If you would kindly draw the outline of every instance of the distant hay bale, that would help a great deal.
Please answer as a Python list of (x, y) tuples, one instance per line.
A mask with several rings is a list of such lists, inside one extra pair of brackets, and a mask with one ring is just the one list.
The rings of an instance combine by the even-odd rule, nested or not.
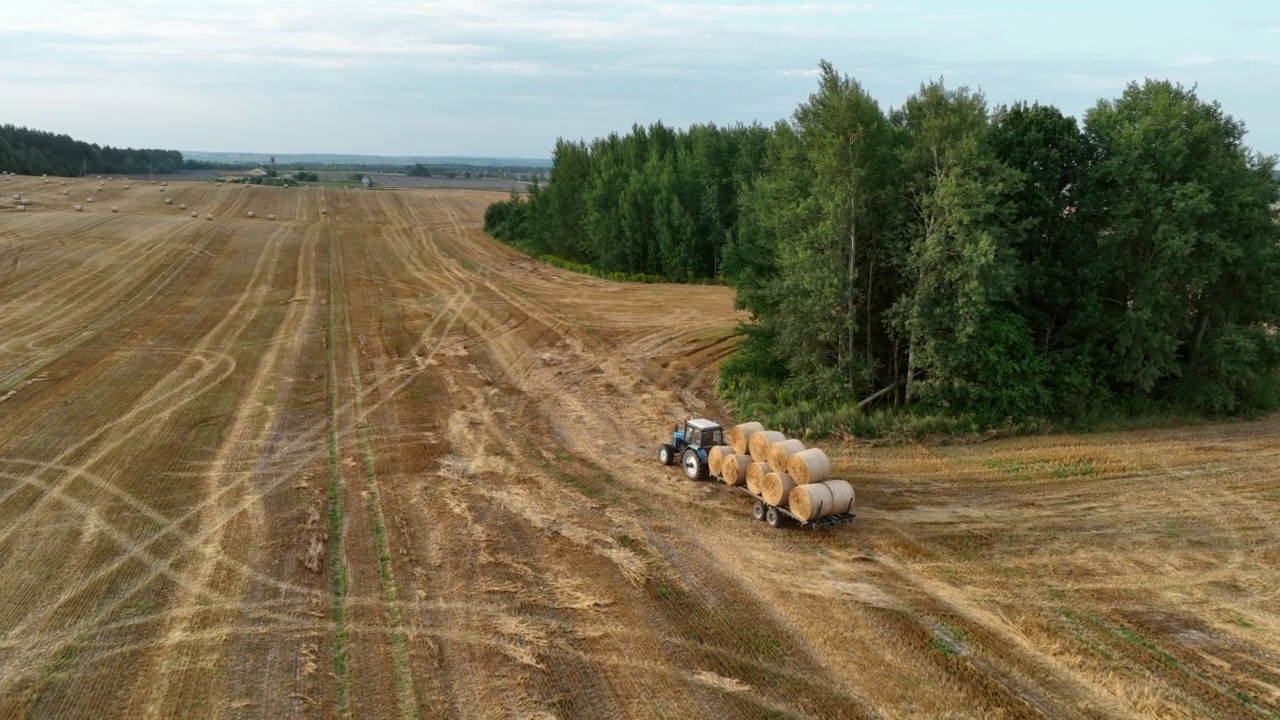
[(17, 206), (16, 210), (20, 212), (24, 212), (27, 210), (26, 206), (20, 205), (18, 206)]
[(94, 198), (92, 197), (88, 197), (85, 202), (92, 203), (94, 202)]
[(172, 203), (172, 199), (168, 198), (165, 199), (165, 204), (167, 205), (171, 205)]
[(119, 207), (117, 206), (112, 206), (111, 208), (111, 212), (116, 213), (120, 212), (119, 211)]
[(213, 214), (207, 214), (206, 216), (207, 220), (212, 221), (214, 218)]
[(61, 194), (65, 195), (63, 196), (69, 195), (70, 191), (68, 190), (63, 190)]
[(125, 190), (131, 189), (129, 185), (124, 185), (123, 188)]
[(326, 215), (327, 213), (327, 209), (325, 208), (321, 208), (320, 210), (320, 214), (322, 215)]
[(753, 460), (761, 462), (768, 462), (769, 449), (774, 443), (778, 443), (787, 439), (783, 433), (776, 431), (767, 431), (767, 430), (752, 434), (748, 444), (748, 450)]
[(163, 181), (162, 186), (167, 187), (168, 183)]
[(790, 457), (787, 467), (787, 471), (799, 485), (822, 482), (830, 478), (832, 473), (832, 465), (825, 452), (818, 448), (811, 448), (794, 454)]
[(247, 211), (247, 217), (251, 218), (255, 218), (257, 214), (253, 211), (249, 211), (248, 213)]
[(82, 212), (84, 208), (83, 205), (77, 204), (74, 206), (74, 210), (78, 212)]
[(158, 191), (163, 193), (164, 191), (165, 193), (165, 189), (164, 187), (160, 187), (159, 189), (158, 187)]
[(732, 446), (715, 446), (708, 452), (708, 465), (710, 473), (717, 476), (721, 475), (721, 470), (723, 461), (726, 456), (734, 454)]
[(763, 424), (756, 422), (749, 422), (734, 426), (730, 431), (730, 444), (738, 454), (747, 454), (749, 449), (749, 441), (751, 434), (765, 430)]
[(766, 460), (772, 467), (783, 469), (787, 468), (790, 456), (804, 450), (805, 446), (803, 442), (797, 439), (789, 439), (772, 444), (766, 452)]
[(20, 201), (20, 205), (24, 207), (30, 205), (30, 200), (26, 198), (25, 198)]
[(180, 204), (180, 209), (187, 209), (187, 205), (184, 203), (185, 204)]
[(747, 467), (746, 480), (746, 485), (751, 492), (758, 495), (761, 491), (761, 485), (765, 476), (775, 470), (765, 462), (753, 462)]
[(14, 193), (13, 195), (13, 199), (16, 200), (21, 200), (22, 196), (21, 193)]
[(198, 218), (199, 216), (198, 212), (191, 212), (190, 215), (191, 218)]
[(766, 475), (760, 486), (762, 496), (766, 503), (775, 506), (785, 506), (792, 490), (796, 485), (793, 479), (788, 474), (780, 472), (773, 472)]
[(268, 220), (272, 221), (276, 220), (276, 216), (275, 214), (271, 214), (268, 216)]
[(721, 466), (721, 478), (726, 485), (737, 486), (746, 484), (748, 467), (752, 464), (748, 455), (735, 453), (724, 457)]

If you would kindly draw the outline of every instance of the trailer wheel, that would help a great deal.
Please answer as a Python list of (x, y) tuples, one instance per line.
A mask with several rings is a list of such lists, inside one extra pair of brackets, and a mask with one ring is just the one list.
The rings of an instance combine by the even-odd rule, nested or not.
[(783, 517), (776, 507), (769, 506), (766, 512), (765, 520), (770, 527), (777, 528), (783, 523)]
[(660, 449), (659, 454), (659, 461), (665, 466), (669, 466), (673, 464), (674, 460), (674, 448), (669, 444), (663, 444)]
[(752, 515), (757, 521), (761, 521), (765, 520), (766, 512), (766, 504), (761, 500), (757, 500), (753, 506)]

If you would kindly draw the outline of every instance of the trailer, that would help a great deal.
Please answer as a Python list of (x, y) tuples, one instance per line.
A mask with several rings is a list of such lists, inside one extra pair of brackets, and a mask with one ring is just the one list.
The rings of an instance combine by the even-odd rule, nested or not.
[(801, 520), (784, 507), (771, 505), (765, 501), (761, 495), (754, 493), (748, 488), (744, 486), (734, 486), (741, 492), (755, 499), (751, 515), (757, 520), (763, 521), (773, 528), (777, 528), (784, 524), (786, 519), (793, 521), (799, 526), (814, 529), (829, 527), (849, 522), (855, 518), (855, 513), (844, 513), (822, 517), (815, 520), (806, 522)]

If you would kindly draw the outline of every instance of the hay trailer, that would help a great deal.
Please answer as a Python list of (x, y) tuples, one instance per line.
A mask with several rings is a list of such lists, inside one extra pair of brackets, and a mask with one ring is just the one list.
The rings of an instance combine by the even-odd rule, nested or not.
[(794, 514), (786, 507), (771, 505), (760, 495), (743, 486), (735, 486), (741, 492), (755, 499), (752, 509), (752, 516), (757, 520), (766, 522), (770, 527), (778, 528), (789, 520), (794, 522), (801, 527), (815, 529), (829, 527), (853, 521), (855, 517), (854, 513), (849, 512), (825, 516), (808, 521), (803, 520)]
[(675, 426), (670, 443), (664, 443), (659, 450), (659, 460), (665, 465), (674, 465), (678, 458), (685, 475), (693, 480), (706, 480), (709, 475), (708, 454), (712, 448), (724, 444), (724, 431), (720, 425), (711, 420), (689, 418), (684, 424)]

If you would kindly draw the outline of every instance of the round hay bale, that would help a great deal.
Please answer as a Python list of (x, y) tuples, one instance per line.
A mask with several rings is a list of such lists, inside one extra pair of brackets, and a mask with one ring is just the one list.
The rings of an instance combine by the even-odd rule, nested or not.
[(171, 205), (172, 203), (172, 199), (166, 198), (165, 200), (165, 204), (167, 205)]
[(825, 452), (818, 448), (811, 448), (792, 454), (788, 461), (787, 471), (799, 485), (822, 482), (830, 478), (832, 474), (832, 465)]
[(20, 201), (20, 205), (22, 206), (26, 206), (30, 205), (31, 201), (29, 199), (25, 198)]
[(723, 461), (726, 456), (735, 454), (731, 446), (715, 446), (708, 452), (708, 465), (711, 474), (718, 476), (721, 474)]
[(255, 218), (257, 214), (253, 211), (249, 211), (248, 213), (247, 211), (247, 217), (250, 218)]
[(765, 476), (775, 470), (765, 462), (753, 462), (747, 467), (746, 480), (746, 485), (751, 492), (758, 495), (761, 491), (761, 485)]
[(767, 451), (766, 456), (766, 460), (772, 466), (776, 468), (783, 469), (787, 468), (790, 456), (805, 449), (804, 443), (797, 439), (788, 439), (781, 442), (777, 442), (772, 444)]
[(327, 213), (327, 209), (323, 208), (320, 209), (320, 214), (322, 215), (326, 215)]
[(828, 488), (832, 495), (833, 501), (832, 514), (839, 514), (852, 512), (855, 499), (855, 494), (851, 484), (843, 480), (829, 480), (820, 483)]
[(198, 218), (199, 216), (200, 215), (196, 212), (191, 212), (190, 215), (191, 218)]
[(19, 205), (16, 209), (17, 211), (24, 212), (27, 210), (26, 206)]
[(73, 207), (76, 212), (82, 212), (84, 208), (83, 205), (77, 204)]
[(721, 478), (726, 485), (735, 486), (746, 485), (747, 474), (751, 461), (747, 454), (735, 454), (724, 456), (721, 469)]
[(207, 214), (206, 216), (207, 220), (212, 221), (214, 218), (213, 214)]
[(753, 460), (760, 462), (768, 462), (769, 449), (772, 444), (781, 442), (787, 439), (783, 433), (776, 431), (766, 431), (755, 432), (751, 436), (748, 445), (748, 451)]
[(165, 193), (165, 189), (164, 187), (160, 187), (159, 189), (158, 187), (158, 191), (163, 193), (164, 191)]
[(123, 188), (125, 190), (131, 189), (129, 185), (124, 185)]
[(168, 183), (167, 182), (163, 182), (162, 185), (163, 187), (167, 187)]
[(187, 209), (187, 205), (184, 203), (179, 205), (180, 209)]
[(111, 212), (116, 213), (120, 212), (119, 211), (119, 207), (117, 206), (112, 206), (111, 208)]
[(832, 514), (835, 504), (831, 489), (822, 483), (799, 484), (792, 490), (788, 499), (789, 511), (803, 522), (809, 522)]
[(271, 214), (268, 216), (268, 220), (272, 221), (276, 220), (276, 215), (272, 214)]
[(793, 479), (787, 473), (773, 472), (766, 475), (761, 485), (761, 493), (766, 503), (776, 506), (785, 506), (791, 492), (796, 485)]
[(749, 449), (749, 441), (751, 434), (765, 430), (763, 424), (758, 422), (749, 422), (734, 426), (730, 431), (729, 439), (731, 445), (737, 454), (747, 454)]
[(17, 193), (13, 194), (13, 199), (16, 200), (21, 200), (21, 193)]
[(69, 195), (69, 190), (63, 190), (62, 193), (65, 197), (65, 195)]
[(94, 198), (92, 197), (88, 197), (85, 202), (92, 203), (94, 202)]

